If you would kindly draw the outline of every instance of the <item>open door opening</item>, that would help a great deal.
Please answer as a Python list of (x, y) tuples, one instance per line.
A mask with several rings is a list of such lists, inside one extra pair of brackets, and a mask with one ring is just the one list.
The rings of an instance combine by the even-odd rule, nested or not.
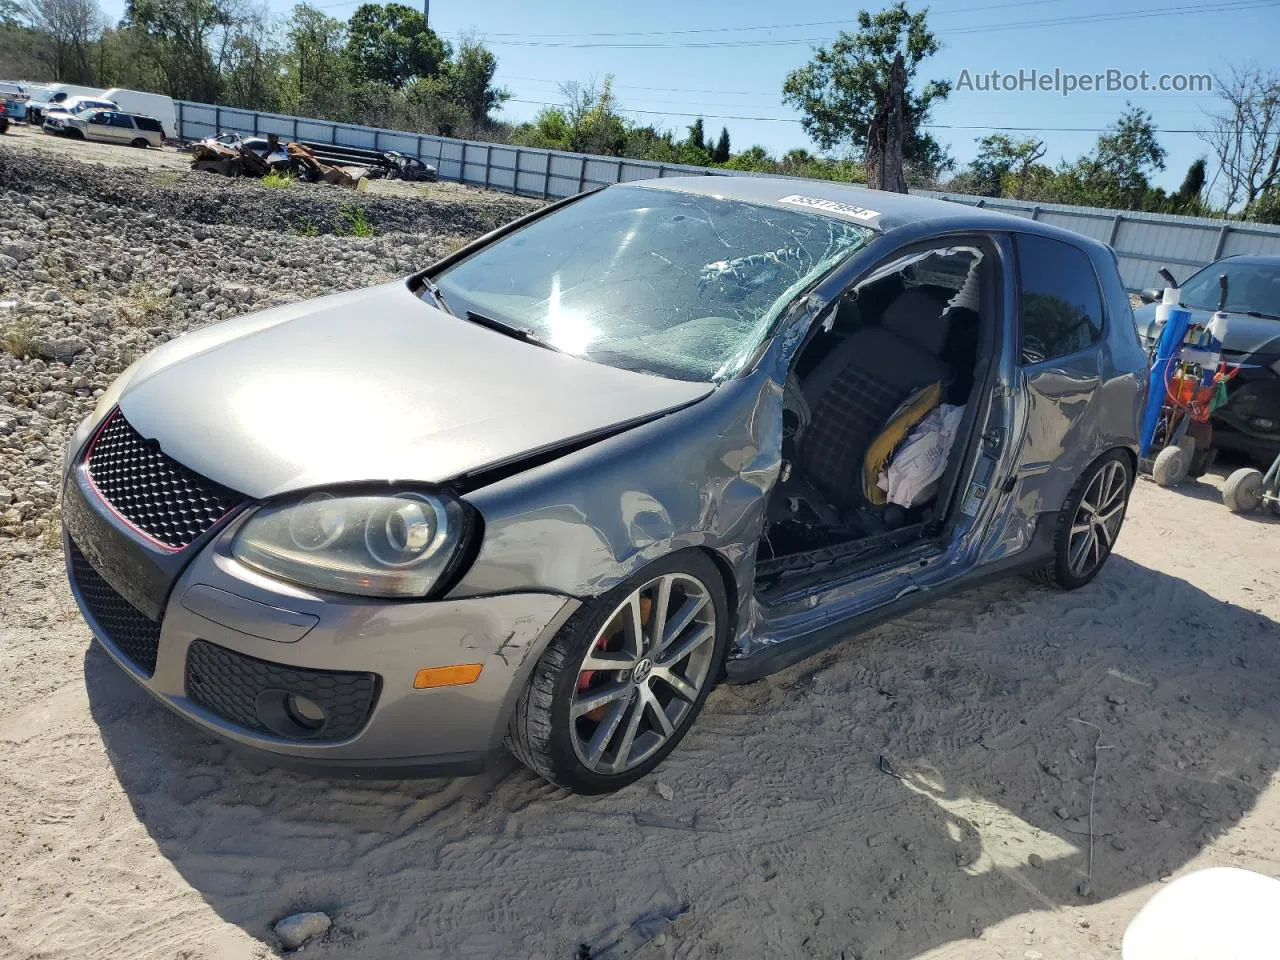
[(878, 562), (884, 555), (941, 535), (953, 511), (957, 482), (975, 447), (997, 340), (996, 257), (983, 240), (937, 243), (905, 253), (871, 272), (826, 309), (794, 359), (784, 396), (783, 471), (770, 499), (766, 527), (757, 553), (757, 591), (764, 590), (784, 579), (840, 565)]

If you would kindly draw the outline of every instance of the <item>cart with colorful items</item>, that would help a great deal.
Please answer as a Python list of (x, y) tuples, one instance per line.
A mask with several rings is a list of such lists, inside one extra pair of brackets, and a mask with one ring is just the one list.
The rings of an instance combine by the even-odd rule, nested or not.
[(1214, 410), (1226, 402), (1226, 384), (1237, 370), (1222, 361), (1222, 345), (1227, 317), (1219, 311), (1207, 324), (1191, 323), (1191, 312), (1179, 304), (1177, 289), (1166, 289), (1158, 318), (1162, 322), (1152, 361), (1147, 405), (1143, 423), (1141, 457), (1158, 486), (1173, 487), (1189, 477), (1200, 478), (1212, 465), (1216, 456), (1210, 419)]

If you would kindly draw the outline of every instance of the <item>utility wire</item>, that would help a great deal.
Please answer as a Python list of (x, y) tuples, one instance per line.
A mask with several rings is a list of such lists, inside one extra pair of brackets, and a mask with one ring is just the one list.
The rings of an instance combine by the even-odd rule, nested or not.
[[(743, 32), (762, 30), (780, 30), (827, 26), (841, 26), (856, 27), (856, 17), (836, 20), (814, 21), (800, 23), (768, 24), (749, 26), (735, 26), (669, 30), (534, 34), (518, 32), (486, 32), (485, 37), (520, 37), (532, 39), (629, 37), (697, 35), (701, 34)], [(1011, 2), (943, 9), (929, 8), (929, 17), (1008, 8), (1022, 8), (1047, 4), (1067, 2), (1067, 0), (1017, 0)]]
[[(1082, 132), (1099, 133), (1106, 132), (1111, 128), (1103, 127), (1054, 127), (1032, 126), (972, 125), (927, 123), (920, 125), (933, 129), (972, 130), (989, 130), (1005, 132)], [(789, 123), (800, 124), (801, 119), (758, 116), (726, 115), (617, 107), (618, 112), (675, 117)], [(513, 98), (509, 102), (551, 107), (563, 106), (555, 102)], [(1158, 134), (1196, 134), (1201, 131), (1193, 129), (1176, 129), (1158, 128)]]
[[(1210, 13), (1264, 9), (1280, 5), (1280, 0), (1231, 0), (1225, 3), (1207, 3), (1165, 8), (1147, 8), (1140, 10), (1033, 20), (988, 23), (933, 31), (940, 36), (950, 36), (1109, 22)], [(543, 48), (588, 49), (723, 49), (821, 44), (830, 42), (830, 37), (813, 38), (713, 41), (612, 43), (589, 41), (579, 42), (489, 39), (488, 35), (482, 35), (482, 41), (489, 45)], [(446, 34), (455, 37), (461, 34)]]
[[(613, 83), (613, 89), (695, 94), (750, 96), (777, 98), (778, 90), (763, 91), (723, 90), (659, 87)], [(522, 82), (548, 84), (555, 86), (562, 86), (566, 81), (558, 79), (504, 75), (497, 78), (498, 83)], [(1217, 96), (1212, 93), (1141, 93), (1142, 100), (1173, 98), (1182, 99), (1211, 98)], [(984, 97), (997, 94), (1004, 95), (1023, 95), (1022, 91), (983, 91)], [(1114, 95), (1133, 99), (1137, 93), (1133, 91), (1116, 91)], [(1110, 95), (1105, 92), (1096, 92), (1092, 95)], [(651, 102), (665, 102), (655, 100)], [(668, 101), (686, 103), (682, 101)]]

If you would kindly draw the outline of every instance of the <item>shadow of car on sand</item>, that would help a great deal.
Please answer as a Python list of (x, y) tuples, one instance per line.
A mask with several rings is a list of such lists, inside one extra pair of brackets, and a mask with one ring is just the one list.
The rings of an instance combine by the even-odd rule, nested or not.
[[(513, 765), (468, 780), (384, 782), (319, 779), (249, 764), (153, 702), (94, 645), (84, 659), (89, 700), (116, 774), (160, 851), (223, 919), (269, 942), (273, 920), (299, 909), (324, 909), (335, 918), (327, 949), (351, 956), (623, 957), (665, 927), (668, 936), (645, 956), (912, 957), (1030, 910), (1078, 906), (1119, 896), (1183, 865), (1249, 811), (1277, 765), (1272, 737), (1280, 703), (1275, 622), (1116, 555), (1093, 585), (1071, 594), (1039, 590), (1016, 578), (938, 601), (754, 686), (718, 688), (688, 739), (652, 777), (614, 796), (581, 799), (554, 789)], [(1122, 927), (1087, 932), (1101, 950), (1117, 948)], [(670, 802), (655, 793), (658, 780), (673, 788)]]

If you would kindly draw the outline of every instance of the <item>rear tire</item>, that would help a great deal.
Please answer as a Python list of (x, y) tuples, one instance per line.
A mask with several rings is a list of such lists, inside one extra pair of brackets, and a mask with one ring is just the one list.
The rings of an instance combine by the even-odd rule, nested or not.
[(130, 145), (135, 148), (146, 148), (150, 146), (149, 142), (144, 138), (135, 138)]
[[(608, 593), (584, 605), (565, 624), (542, 655), (516, 705), (505, 745), (522, 764), (554, 784), (581, 794), (599, 794), (619, 790), (649, 773), (675, 748), (693, 724), (721, 672), (728, 641), (729, 610), (718, 566), (702, 552), (688, 549), (656, 561)], [(657, 626), (659, 609), (665, 626), (662, 640), (649, 635)], [(640, 623), (639, 640), (634, 642), (636, 621)]]
[(1032, 579), (1040, 584), (1066, 590), (1079, 589), (1094, 579), (1108, 558), (1121, 530), (1133, 481), (1131, 461), (1123, 451), (1113, 451), (1095, 462), (1083, 475), (1069, 494), (1057, 518), (1054, 534), (1054, 559), (1050, 564), (1032, 574)]
[(1251, 512), (1258, 509), (1262, 502), (1263, 484), (1263, 474), (1254, 468), (1242, 468), (1233, 472), (1224, 483), (1222, 496), (1224, 504), (1230, 512), (1238, 514)]

